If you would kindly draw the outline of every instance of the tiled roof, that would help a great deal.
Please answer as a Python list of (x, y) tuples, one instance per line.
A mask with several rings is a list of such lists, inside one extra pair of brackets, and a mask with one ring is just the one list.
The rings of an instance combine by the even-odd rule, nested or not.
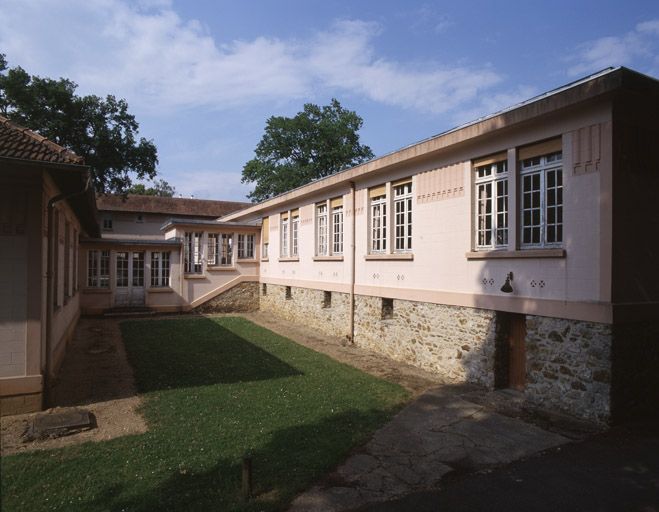
[(16, 124), (5, 117), (0, 115), (0, 157), (5, 157), (26, 160), (67, 164), (71, 164), (84, 165), (83, 158), (36, 133), (28, 129)]
[(166, 197), (128, 194), (127, 198), (119, 195), (97, 195), (97, 206), (99, 211), (116, 211), (165, 214), (179, 216), (190, 216), (216, 218), (247, 207), (252, 203), (209, 200), (186, 198)]

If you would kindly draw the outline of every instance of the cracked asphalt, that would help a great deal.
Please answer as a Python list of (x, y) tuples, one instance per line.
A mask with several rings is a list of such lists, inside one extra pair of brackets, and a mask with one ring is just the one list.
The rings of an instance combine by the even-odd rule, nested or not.
[(546, 431), (520, 419), (499, 414), (494, 409), (464, 398), (478, 392), (472, 389), (447, 386), (436, 386), (424, 392), (413, 402), (402, 410), (391, 422), (375, 433), (371, 441), (350, 457), (322, 482), (297, 497), (288, 510), (293, 512), (314, 511), (343, 511), (392, 500), (437, 487), (442, 479), (449, 474), (499, 466), (568, 443), (569, 439), (556, 433)]

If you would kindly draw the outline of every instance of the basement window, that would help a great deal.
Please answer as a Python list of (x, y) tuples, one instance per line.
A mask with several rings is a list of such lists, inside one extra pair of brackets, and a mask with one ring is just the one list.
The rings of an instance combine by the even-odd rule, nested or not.
[(382, 298), (381, 313), (381, 319), (384, 320), (388, 319), (392, 319), (393, 317), (394, 308), (393, 299), (389, 298)]
[(285, 299), (288, 300), (292, 299), (292, 293), (291, 286), (286, 286), (285, 289)]
[(265, 296), (267, 295), (267, 285), (266, 283), (262, 283), (261, 292), (262, 290), (262, 295)]
[(330, 308), (331, 306), (332, 295), (331, 291), (324, 291), (323, 294), (323, 300), (322, 307), (325, 308)]

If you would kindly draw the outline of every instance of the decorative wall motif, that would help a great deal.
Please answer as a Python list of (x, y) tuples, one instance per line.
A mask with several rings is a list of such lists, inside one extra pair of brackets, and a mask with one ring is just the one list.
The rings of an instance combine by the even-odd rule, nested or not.
[(416, 178), (417, 203), (424, 203), (448, 199), (456, 197), (460, 197), (464, 195), (464, 163), (458, 163), (452, 165), (429, 171), (418, 174)]
[(573, 171), (574, 175), (579, 175), (599, 171), (599, 167), (601, 154), (601, 125), (597, 124), (578, 129), (572, 132), (572, 149)]

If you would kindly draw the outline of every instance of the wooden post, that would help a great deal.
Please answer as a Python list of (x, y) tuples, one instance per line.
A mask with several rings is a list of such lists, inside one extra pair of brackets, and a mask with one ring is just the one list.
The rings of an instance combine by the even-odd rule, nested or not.
[(242, 460), (242, 492), (243, 498), (246, 502), (250, 498), (252, 490), (252, 459), (250, 455), (245, 455)]

